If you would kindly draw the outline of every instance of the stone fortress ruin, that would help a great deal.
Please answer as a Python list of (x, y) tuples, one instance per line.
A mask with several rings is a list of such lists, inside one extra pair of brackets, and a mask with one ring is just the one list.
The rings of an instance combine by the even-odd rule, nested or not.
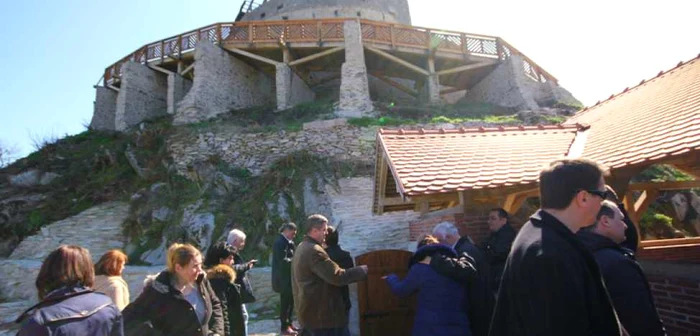
[(484, 102), (521, 110), (532, 110), (557, 104), (577, 105), (575, 98), (557, 83), (557, 79), (505, 41), (498, 37), (412, 26), (407, 0), (258, 0), (244, 2), (235, 22), (218, 23), (145, 45), (105, 69), (102, 85), (96, 87), (96, 96), (91, 128), (103, 130), (125, 130), (145, 120), (171, 114), (176, 124), (199, 122), (230, 111), (269, 104), (281, 111), (301, 103), (323, 98), (337, 101), (335, 113), (338, 117), (361, 117), (373, 115), (373, 100), (392, 99), (437, 104), (457, 101)]

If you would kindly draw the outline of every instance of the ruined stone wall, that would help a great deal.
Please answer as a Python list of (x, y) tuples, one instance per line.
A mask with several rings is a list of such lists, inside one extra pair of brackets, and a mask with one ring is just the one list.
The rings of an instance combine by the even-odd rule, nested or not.
[(193, 84), (192, 81), (179, 75), (175, 73), (168, 74), (167, 106), (167, 113), (171, 115), (175, 114), (177, 108), (177, 104), (181, 102), (192, 87)]
[(315, 93), (309, 87), (304, 80), (297, 75), (287, 64), (278, 64), (276, 67), (276, 87), (277, 109), (282, 110), (292, 107), (300, 103), (313, 101), (315, 98)]
[(115, 130), (115, 117), (118, 92), (108, 88), (100, 86), (95, 86), (96, 96), (94, 103), (94, 111), (90, 125), (90, 129), (97, 130)]
[(268, 104), (275, 101), (275, 84), (274, 80), (241, 60), (231, 55), (223, 49), (207, 41), (202, 41), (197, 44), (195, 55), (195, 75), (192, 87), (185, 97), (179, 104), (175, 113), (174, 124), (181, 124), (191, 123), (209, 119), (234, 109), (240, 109)]
[(242, 20), (246, 21), (253, 20), (279, 20), (286, 19), (291, 20), (312, 19), (341, 17), (354, 18), (358, 17), (373, 20), (399, 23), (410, 25), (411, 21), (408, 0), (269, 0), (251, 12), (245, 15)]
[(127, 62), (122, 67), (123, 72), (121, 85), (117, 99), (115, 118), (115, 126), (116, 130), (122, 131), (139, 124), (143, 121), (165, 115), (167, 108), (167, 76), (163, 73), (153, 70), (142, 64), (131, 62)]
[(518, 109), (519, 110), (526, 109), (533, 110), (539, 108), (535, 100), (535, 93), (539, 93), (539, 87), (536, 87), (537, 83), (526, 77), (523, 72), (522, 62), (522, 58), (515, 55), (502, 63), (470, 90), (466, 94), (464, 100), (471, 102), (485, 102)]
[(223, 127), (215, 131), (198, 134), (181, 134), (171, 138), (169, 145), (170, 151), (179, 172), (186, 174), (187, 166), (199, 161), (205, 161), (213, 155), (218, 155), (226, 162), (234, 166), (246, 168), (255, 174), (259, 174), (274, 161), (296, 151), (307, 150), (315, 154), (338, 160), (356, 160), (371, 163), (373, 159), (376, 133), (376, 128), (360, 128), (348, 125), (341, 125), (324, 129), (317, 129), (311, 128), (297, 132), (244, 133), (234, 127)]
[(342, 65), (341, 70), (341, 76), (340, 97), (336, 115), (340, 117), (362, 117), (370, 115), (373, 111), (373, 106), (370, 97), (367, 69), (365, 61), (360, 22), (349, 20), (344, 23), (345, 53), (345, 61)]

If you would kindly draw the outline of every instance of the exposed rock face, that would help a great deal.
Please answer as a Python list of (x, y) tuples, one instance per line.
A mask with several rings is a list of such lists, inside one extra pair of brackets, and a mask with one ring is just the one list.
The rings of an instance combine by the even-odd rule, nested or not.
[(186, 241), (189, 241), (195, 244), (203, 251), (209, 248), (212, 242), (212, 236), (215, 225), (215, 217), (213, 213), (207, 212), (199, 212), (203, 202), (200, 201), (185, 208), (183, 215), (182, 221), (180, 226), (183, 231)]
[(57, 178), (61, 176), (55, 173), (49, 172), (43, 172), (34, 168), (29, 170), (16, 175), (9, 176), (8, 180), (11, 186), (20, 187), (30, 187), (42, 185), (47, 185), (54, 181)]

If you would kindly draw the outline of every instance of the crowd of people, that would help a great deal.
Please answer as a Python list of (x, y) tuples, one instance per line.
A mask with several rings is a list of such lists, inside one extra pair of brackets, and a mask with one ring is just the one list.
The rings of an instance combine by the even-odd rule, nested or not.
[[(510, 222), (508, 212), (500, 208), (491, 209), (488, 218), (489, 235), (480, 245), (460, 233), (456, 226), (448, 222), (440, 223), (420, 241), (403, 278), (393, 274), (383, 276), (389, 290), (399, 296), (418, 295), (412, 334), (416, 336), (587, 335), (665, 335), (664, 326), (656, 310), (648, 283), (634, 256), (637, 246), (637, 233), (613, 189), (605, 184), (603, 170), (594, 162), (577, 159), (556, 161), (540, 173), (540, 207), (517, 233)], [(79, 246), (60, 246), (45, 259), (35, 282), (40, 302), (20, 316), (21, 329), (18, 335), (247, 335), (248, 313), (246, 304), (256, 301), (248, 274), (258, 260), (243, 260), (240, 254), (245, 245), (246, 234), (234, 228), (225, 240), (209, 247), (204, 255), (192, 245), (175, 243), (168, 248), (166, 270), (145, 279), (143, 291), (131, 303), (127, 284), (121, 277), (128, 257), (119, 250), (108, 251), (94, 266), (89, 251)], [(298, 227), (293, 223), (284, 223), (272, 248), (272, 289), (280, 295), (280, 334), (286, 336), (349, 336), (348, 322), (351, 306), (348, 285), (367, 278), (368, 265), (354, 265), (352, 257), (340, 247), (338, 232), (324, 216), (316, 214), (306, 218), (302, 242), (295, 244)]]

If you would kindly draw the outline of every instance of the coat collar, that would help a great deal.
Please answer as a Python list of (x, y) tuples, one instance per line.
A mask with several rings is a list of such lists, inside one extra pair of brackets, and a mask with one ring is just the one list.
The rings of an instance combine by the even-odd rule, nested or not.
[(40, 302), (31, 307), (26, 310), (17, 318), (15, 322), (19, 323), (24, 320), (30, 315), (37, 309), (54, 303), (62, 301), (69, 298), (91, 293), (95, 292), (91, 289), (82, 285), (77, 285), (75, 286), (65, 286), (54, 290), (47, 294), (45, 298)]
[(322, 245), (321, 243), (311, 237), (307, 235), (304, 236), (304, 241), (305, 241), (312, 244)]
[(591, 252), (595, 252), (604, 249), (609, 249), (614, 250), (620, 253), (633, 257), (634, 253), (630, 250), (616, 243), (609, 238), (591, 231), (585, 230), (580, 230), (576, 235), (580, 240)]
[[(182, 296), (181, 292), (172, 286), (172, 281), (173, 275), (169, 270), (164, 270), (157, 275), (152, 281), (146, 283), (149, 285), (157, 292), (161, 294), (167, 294), (171, 293), (177, 296)], [(200, 274), (196, 280), (196, 284), (201, 288), (201, 283), (206, 275)]]

